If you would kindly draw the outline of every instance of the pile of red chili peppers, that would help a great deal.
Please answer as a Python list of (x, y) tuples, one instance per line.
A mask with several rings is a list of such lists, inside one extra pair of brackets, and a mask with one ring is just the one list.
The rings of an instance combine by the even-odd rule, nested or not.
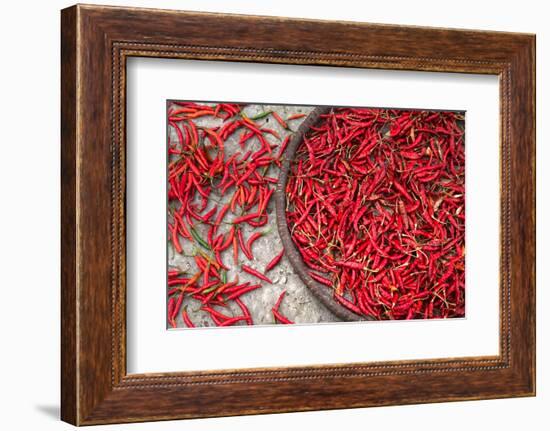
[[(171, 102), (168, 108), (168, 124), (171, 131), (168, 146), (168, 224), (169, 238), (176, 253), (188, 256), (194, 261), (194, 267), (184, 273), (174, 267), (168, 271), (168, 324), (176, 328), (178, 315), (187, 327), (194, 327), (197, 322), (192, 322), (187, 311), (188, 302), (185, 298), (193, 298), (216, 326), (229, 326), (237, 324), (253, 325), (253, 319), (242, 297), (247, 293), (271, 282), (266, 274), (280, 262), (284, 253), (278, 251), (271, 262), (261, 271), (247, 264), (253, 259), (253, 244), (267, 232), (264, 228), (268, 221), (267, 209), (278, 180), (276, 171), (289, 138), (282, 139), (275, 130), (258, 125), (257, 120), (271, 115), (284, 129), (289, 129), (287, 122), (303, 117), (298, 114), (284, 120), (274, 111), (265, 112), (253, 118), (245, 116), (241, 105), (221, 103), (213, 105), (188, 102)], [(228, 280), (229, 264), (256, 279), (258, 283), (240, 282), (237, 274), (232, 280)], [(279, 310), (284, 292), (272, 309), (274, 322), (292, 324)], [(230, 153), (225, 150), (227, 138), (238, 133), (239, 151)], [(200, 126), (202, 116), (219, 120), (219, 126), (213, 127)], [(254, 230), (246, 239), (242, 228), (247, 225)], [(238, 306), (240, 314), (232, 315), (230, 301)], [(192, 245), (193, 251), (186, 255), (185, 245)], [(278, 141), (272, 144), (267, 135)]]
[(322, 116), (320, 123), (308, 130), (294, 157), (287, 186), (287, 220), (293, 241), (299, 250), (312, 278), (332, 290), (335, 300), (358, 315), (381, 319), (415, 319), (461, 317), (465, 314), (465, 174), (464, 118), (462, 113), (406, 110), (340, 108)]

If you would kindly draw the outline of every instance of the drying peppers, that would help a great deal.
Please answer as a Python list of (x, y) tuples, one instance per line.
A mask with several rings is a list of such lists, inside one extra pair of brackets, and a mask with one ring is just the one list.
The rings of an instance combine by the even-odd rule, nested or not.
[[(172, 102), (168, 108), (168, 125), (170, 129), (168, 147), (168, 237), (176, 253), (191, 259), (192, 267), (185, 272), (175, 269), (168, 271), (168, 296), (167, 321), (170, 326), (178, 327), (178, 315), (186, 327), (202, 326), (196, 322), (192, 322), (188, 312), (189, 302), (186, 298), (193, 298), (216, 326), (229, 326), (237, 324), (253, 325), (252, 317), (241, 297), (247, 293), (260, 288), (262, 284), (240, 283), (236, 274), (233, 280), (227, 280), (230, 269), (224, 255), (232, 253), (234, 265), (261, 282), (271, 283), (270, 278), (242, 261), (253, 261), (253, 246), (268, 230), (260, 230), (268, 221), (267, 209), (277, 182), (276, 174), (281, 156), (273, 153), (275, 148), (283, 150), (288, 138), (275, 145), (267, 136), (280, 141), (277, 131), (262, 126), (255, 121), (270, 116), (284, 129), (289, 129), (287, 124), (275, 111), (269, 111), (252, 118), (246, 117), (240, 104), (204, 104), (189, 102)], [(227, 138), (239, 134), (238, 151), (227, 151)], [(265, 270), (270, 270), (279, 263), (283, 255), (281, 251)], [(218, 120), (219, 126), (205, 127), (202, 119)], [(252, 234), (245, 239), (245, 225)], [(238, 309), (241, 315), (232, 315), (234, 309)], [(231, 302), (237, 307), (228, 307)]]
[[(464, 120), (462, 113), (387, 109), (334, 108), (308, 131), (293, 157), (286, 189), (286, 219), (292, 238), (313, 280), (332, 292), (335, 301), (360, 316), (369, 316), (379, 320), (463, 317), (465, 312), (465, 183)], [(250, 118), (243, 112), (244, 105), (228, 103), (208, 104), (189, 102), (171, 102), (168, 109), (168, 238), (175, 253), (190, 262), (185, 270), (171, 268), (168, 273), (167, 322), (175, 328), (180, 320), (187, 327), (204, 326), (195, 313), (199, 310), (216, 326), (251, 325), (255, 323), (246, 303), (246, 294), (272, 282), (270, 272), (281, 262), (285, 250), (277, 250), (262, 270), (254, 266), (254, 246), (267, 232), (268, 210), (277, 182), (282, 159), (293, 132), (291, 127), (306, 115), (298, 113), (284, 118), (275, 111), (264, 111)], [(271, 312), (274, 323), (289, 324), (294, 323), (280, 312), (280, 306), (285, 294), (283, 290)], [(284, 136), (263, 121), (271, 117)], [(194, 314), (189, 315), (191, 304), (198, 304)], [(239, 275), (250, 281), (239, 282)]]
[(292, 239), (300, 253), (312, 279), (331, 290), (336, 301), (358, 315), (381, 319), (409, 319), (463, 317), (465, 313), (465, 178), (464, 120), (463, 113), (406, 110), (341, 108), (322, 115), (319, 122), (307, 132), (292, 161), (286, 189), (287, 201), (286, 216)]

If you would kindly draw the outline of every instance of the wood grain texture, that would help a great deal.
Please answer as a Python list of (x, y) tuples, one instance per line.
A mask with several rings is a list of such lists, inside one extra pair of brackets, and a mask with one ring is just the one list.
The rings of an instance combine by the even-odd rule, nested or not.
[[(93, 6), (75, 6), (62, 12), (62, 419), (76, 425), (295, 411), (533, 395), (535, 390), (535, 180), (534, 101), (535, 39), (533, 35), (274, 18)], [(125, 150), (126, 58), (133, 56), (255, 62), (494, 74), (500, 76), (501, 88), (501, 347), (499, 357), (474, 357), (450, 359), (278, 368), (127, 375), (125, 343)]]

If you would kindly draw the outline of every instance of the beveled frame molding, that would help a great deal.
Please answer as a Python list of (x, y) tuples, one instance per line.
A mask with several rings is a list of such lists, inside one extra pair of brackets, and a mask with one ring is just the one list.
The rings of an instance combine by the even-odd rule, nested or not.
[[(61, 154), (62, 178), (62, 388), (61, 419), (76, 425), (328, 409), (535, 395), (535, 35), (233, 15), (79, 5), (63, 10), (61, 39), (62, 53), (62, 143)], [(501, 173), (500, 352), (498, 356), (315, 366), (128, 375), (126, 371), (125, 274), (125, 133), (126, 59), (133, 56), (354, 67), (491, 74), (500, 76), (501, 134)]]

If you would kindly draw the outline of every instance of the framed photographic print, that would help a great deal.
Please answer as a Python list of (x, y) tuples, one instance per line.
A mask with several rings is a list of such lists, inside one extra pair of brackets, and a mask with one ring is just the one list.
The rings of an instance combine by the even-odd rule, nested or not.
[(534, 35), (79, 5), (62, 11), (62, 420), (79, 425), (525, 396), (535, 394), (535, 53)]

